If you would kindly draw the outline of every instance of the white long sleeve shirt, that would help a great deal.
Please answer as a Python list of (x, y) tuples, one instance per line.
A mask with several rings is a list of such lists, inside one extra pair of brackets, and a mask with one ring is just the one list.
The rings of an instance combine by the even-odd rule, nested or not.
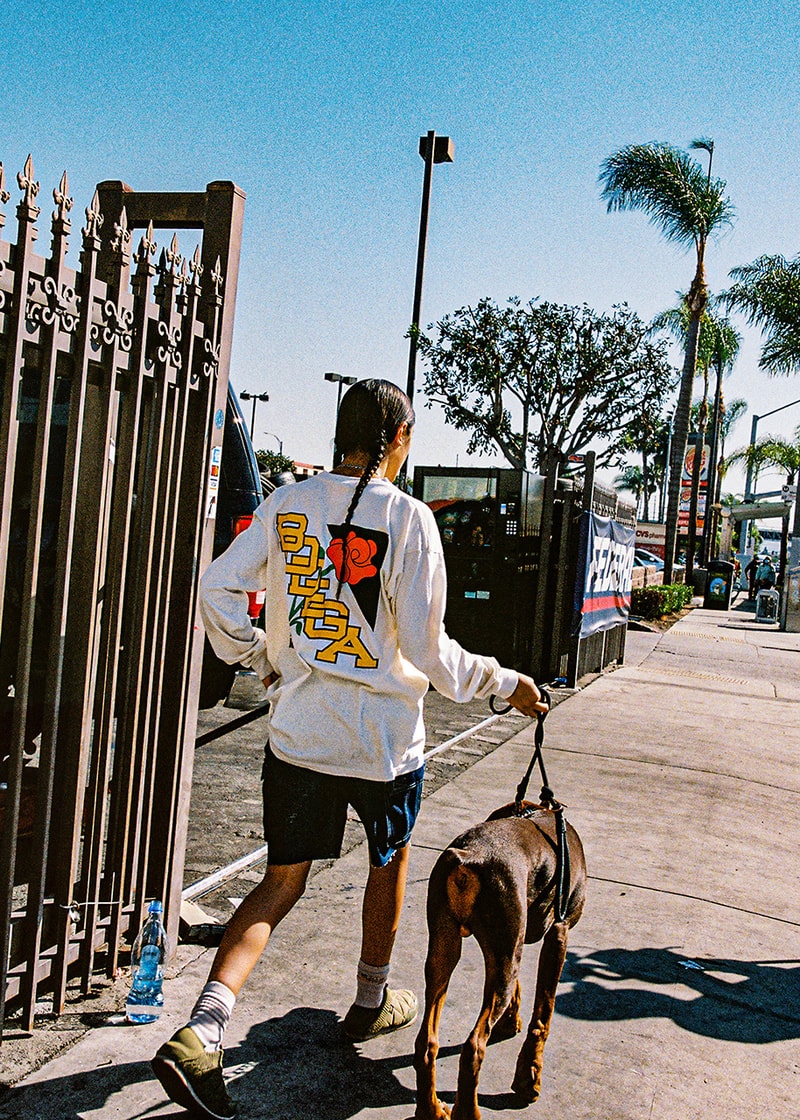
[[(279, 677), (268, 693), (271, 703), (269, 739), (274, 754), (288, 762), (328, 773), (385, 781), (421, 766), (425, 739), (421, 705), (429, 684), (457, 703), (496, 695), (507, 699), (518, 685), (518, 674), (489, 657), (471, 654), (445, 634), (446, 575), (439, 533), (430, 509), (382, 478), (366, 485), (349, 528), (345, 581), (337, 598), (343, 548), (334, 531), (343, 524), (358, 479), (325, 472), (299, 484), (278, 488), (256, 511), (252, 523), (206, 571), (200, 585), (200, 610), (212, 647), (222, 660), (252, 668), (263, 679), (274, 670)], [(266, 589), (264, 632), (248, 619), (248, 592)]]

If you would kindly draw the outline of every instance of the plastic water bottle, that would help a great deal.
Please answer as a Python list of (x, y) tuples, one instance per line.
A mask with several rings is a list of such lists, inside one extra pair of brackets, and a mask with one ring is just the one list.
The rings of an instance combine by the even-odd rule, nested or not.
[(163, 966), (169, 954), (168, 940), (162, 921), (163, 906), (160, 900), (154, 900), (149, 907), (148, 916), (135, 940), (131, 954), (132, 984), (126, 1003), (126, 1020), (138, 1024), (156, 1021), (161, 1013), (164, 1001), (162, 988), (163, 980)]

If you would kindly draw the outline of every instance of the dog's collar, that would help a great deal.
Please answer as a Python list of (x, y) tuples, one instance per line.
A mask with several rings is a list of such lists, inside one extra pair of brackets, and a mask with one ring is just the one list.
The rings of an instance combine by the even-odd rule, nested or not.
[(520, 818), (529, 818), (542, 813), (548, 813), (552, 814), (553, 809), (547, 806), (538, 804), (536, 805), (529, 805), (514, 812), (513, 816)]

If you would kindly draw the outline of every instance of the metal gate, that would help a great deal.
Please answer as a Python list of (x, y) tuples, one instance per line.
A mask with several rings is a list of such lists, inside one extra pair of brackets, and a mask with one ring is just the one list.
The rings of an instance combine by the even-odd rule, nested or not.
[[(121, 182), (101, 182), (87, 210), (77, 269), (66, 264), (72, 202), (65, 173), (54, 195), (50, 255), (35, 252), (38, 186), (30, 158), (17, 179), (20, 191), (15, 243), (2, 239), (8, 192), (0, 164), (0, 588), (0, 755), (2, 759), (0, 877), (0, 1031), (7, 1011), (16, 1009), (30, 1030), (38, 997), (51, 991), (55, 1013), (63, 1010), (68, 977), (78, 976), (85, 991), (99, 968), (113, 976), (124, 934), (140, 925), (147, 898), (162, 897), (173, 937), (178, 925), (202, 644), (195, 624), (197, 575), (210, 560), (245, 195), (231, 182), (214, 182), (198, 193), (137, 193)], [(159, 248), (154, 239), (158, 229), (201, 231), (196, 250), (188, 261), (180, 255), (177, 234)]]
[(533, 647), (537, 658), (535, 672), (541, 680), (563, 679), (571, 688), (589, 674), (598, 673), (613, 663), (623, 664), (627, 627), (624, 623), (584, 639), (575, 635), (574, 602), (579, 550), (581, 515), (588, 510), (632, 527), (637, 523), (635, 507), (623, 501), (614, 490), (602, 485), (595, 477), (595, 452), (584, 454), (582, 471), (568, 478), (561, 478), (558, 456), (548, 464), (545, 484), (534, 627)]

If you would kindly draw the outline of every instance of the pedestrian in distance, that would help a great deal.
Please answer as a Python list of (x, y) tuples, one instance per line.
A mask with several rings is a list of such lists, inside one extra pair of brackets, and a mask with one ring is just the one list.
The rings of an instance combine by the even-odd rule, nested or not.
[(748, 563), (745, 568), (745, 575), (748, 580), (748, 599), (754, 602), (756, 595), (756, 572), (759, 564), (758, 557), (754, 554)]
[(771, 589), (775, 586), (776, 578), (775, 569), (771, 557), (765, 553), (759, 562), (755, 575), (756, 586), (757, 590), (767, 590)]
[[(496, 694), (530, 717), (547, 710), (534, 681), (490, 658), (469, 653), (444, 633), (446, 580), (439, 532), (430, 509), (392, 484), (409, 453), (415, 413), (407, 396), (389, 381), (359, 381), (344, 395), (337, 419), (335, 445), (342, 458), (334, 470), (271, 493), (256, 512), (251, 526), (207, 569), (200, 586), (200, 610), (212, 645), (221, 659), (252, 668), (263, 680), (271, 703), (269, 735), (262, 775), (267, 866), (264, 877), (233, 914), (188, 1023), (160, 1048), (151, 1065), (172, 1101), (209, 1120), (229, 1120), (237, 1114), (222, 1074), (222, 1040), (238, 994), (277, 926), (302, 896), (312, 861), (339, 857), (348, 806), (356, 810), (366, 834), (370, 865), (362, 903), (361, 944), (353, 1003), (343, 1020), (344, 1036), (362, 1042), (409, 1025), (418, 1014), (413, 991), (388, 987), (389, 967), (403, 903), (411, 835), (421, 801), (424, 761), (423, 699), (429, 685), (458, 703)], [(247, 614), (248, 592), (266, 588), (264, 631), (253, 627)]]

